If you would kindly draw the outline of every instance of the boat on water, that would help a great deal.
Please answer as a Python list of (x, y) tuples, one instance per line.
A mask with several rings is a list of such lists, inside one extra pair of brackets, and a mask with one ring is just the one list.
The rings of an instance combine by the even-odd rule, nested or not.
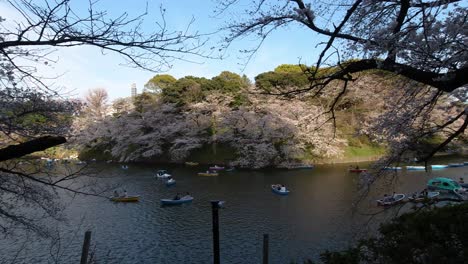
[(171, 173), (170, 175), (166, 170), (158, 170), (156, 174), (156, 177), (159, 178), (167, 178), (171, 177)]
[(407, 196), (404, 194), (394, 194), (390, 196), (385, 196), (384, 198), (377, 200), (377, 204), (381, 206), (389, 206), (394, 205), (403, 201), (403, 199)]
[(162, 205), (174, 205), (188, 203), (192, 202), (194, 198), (192, 196), (188, 195), (184, 196), (179, 199), (161, 199), (160, 201)]
[(284, 185), (276, 184), (272, 184), (274, 185), (271, 185), (271, 190), (276, 194), (283, 195), (287, 195), (291, 192), (285, 188), (287, 187), (284, 187)]
[(448, 167), (461, 167), (465, 166), (464, 163), (450, 163), (449, 162)]
[(304, 164), (300, 164), (298, 165), (294, 165), (290, 167), (287, 168), (291, 170), (298, 169), (313, 169), (314, 167), (314, 165)]
[(448, 167), (448, 165), (431, 165), (431, 168), (434, 169), (444, 169)]
[(219, 174), (217, 172), (213, 171), (209, 171), (205, 172), (200, 172), (196, 174), (199, 176), (218, 176)]
[(350, 171), (348, 172), (356, 173), (367, 172), (367, 169), (352, 168), (348, 170)]
[(409, 200), (413, 202), (420, 202), (425, 200), (429, 200), (434, 198), (440, 195), (440, 192), (428, 192), (426, 193), (422, 192), (418, 192), (420, 193), (415, 193), (409, 196), (408, 197)]
[(406, 166), (406, 170), (424, 170), (427, 168), (424, 166)]
[(174, 179), (170, 178), (165, 182), (166, 186), (170, 187), (168, 186), (172, 186), (176, 184), (176, 181)]
[(382, 170), (402, 170), (402, 167), (383, 167)]
[(227, 172), (230, 172), (235, 171), (235, 167), (231, 167), (224, 170)]
[(110, 200), (114, 202), (138, 202), (140, 196), (138, 195), (136, 196), (126, 196), (114, 197), (116, 196), (109, 197)]
[(185, 165), (190, 166), (197, 166), (200, 164), (196, 162), (185, 162)]
[(211, 167), (208, 168), (211, 170), (223, 170), (226, 168), (224, 167), (215, 165)]
[(429, 190), (434, 190), (452, 192), (457, 193), (464, 192), (467, 190), (466, 189), (462, 187), (459, 183), (452, 179), (448, 178), (441, 177), (437, 177), (428, 181), (427, 185)]
[(121, 168), (125, 170), (127, 170), (129, 168), (128, 165), (122, 165)]

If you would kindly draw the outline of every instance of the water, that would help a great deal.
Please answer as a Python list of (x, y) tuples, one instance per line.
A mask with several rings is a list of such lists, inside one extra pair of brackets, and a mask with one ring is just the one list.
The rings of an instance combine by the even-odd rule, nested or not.
[[(114, 175), (110, 178), (100, 179), (100, 184), (117, 183), (130, 194), (142, 195), (139, 203), (114, 203), (102, 198), (78, 196), (68, 205), (65, 212), (69, 221), (60, 225), (62, 241), (60, 263), (77, 263), (80, 257), (81, 245), (85, 230), (91, 230), (97, 259), (104, 263), (212, 263), (211, 209), (210, 200), (224, 200), (226, 208), (220, 210), (221, 263), (261, 263), (262, 245), (262, 235), (267, 232), (270, 236), (270, 263), (287, 263), (311, 258), (317, 260), (319, 253), (327, 250), (340, 250), (350, 246), (359, 237), (365, 237), (372, 233), (378, 223), (395, 215), (396, 209), (386, 210), (368, 223), (369, 214), (383, 209), (375, 206), (375, 199), (385, 193), (395, 192), (410, 193), (423, 188), (428, 179), (437, 176), (456, 178), (467, 175), (468, 167), (452, 168), (427, 173), (422, 171), (398, 172), (399, 177), (385, 183), (377, 183), (371, 192), (357, 205), (353, 206), (359, 197), (357, 189), (359, 178), (358, 174), (348, 173), (346, 166), (320, 166), (311, 170), (275, 170), (222, 172), (218, 177), (196, 176), (197, 171), (204, 171), (204, 167), (196, 168), (178, 167), (168, 168), (178, 183), (172, 187), (166, 187), (163, 181), (155, 179), (154, 175), (158, 167), (146, 165), (130, 165), (129, 170), (122, 170), (118, 164), (97, 164), (104, 175)], [(29, 243), (15, 263), (50, 263), (50, 245), (41, 240), (29, 239)], [(172, 198), (178, 192), (183, 193), (188, 191), (196, 198), (191, 204), (169, 207), (161, 207), (159, 199)], [(17, 236), (0, 242), (2, 256), (8, 260), (26, 237)], [(284, 183), (292, 192), (287, 196), (280, 196), (272, 193), (269, 186), (274, 183)], [(437, 163), (446, 162), (440, 159)]]

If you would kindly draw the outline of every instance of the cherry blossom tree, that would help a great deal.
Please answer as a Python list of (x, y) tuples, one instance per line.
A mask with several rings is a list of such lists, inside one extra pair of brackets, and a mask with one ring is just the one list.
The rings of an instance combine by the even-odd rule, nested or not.
[[(409, 84), (416, 84), (417, 90), (407, 91), (408, 85), (401, 85), (399, 94), (405, 96), (409, 101), (416, 100), (429, 89), (434, 90), (427, 104), (412, 104), (414, 115), (406, 116), (392, 125), (404, 120), (410, 123), (400, 126), (402, 134), (414, 119), (424, 118), (424, 113), (433, 106), (438, 105), (442, 95), (451, 96), (458, 96), (461, 102), (466, 101), (466, 86), (468, 82), (467, 45), (467, 6), (463, 1), (455, 0), (446, 1), (442, 0), (419, 1), (407, 0), (385, 1), (346, 0), (342, 1), (295, 0), (291, 1), (283, 0), (245, 2), (241, 0), (219, 1), (219, 12), (225, 15), (232, 14), (224, 28), (227, 32), (227, 46), (238, 39), (251, 35), (259, 38), (258, 45), (243, 50), (247, 56), (247, 62), (272, 32), (294, 25), (326, 38), (324, 42), (319, 44), (320, 50), (313, 67), (303, 67), (309, 79), (309, 86), (301, 88), (283, 91), (270, 91), (271, 94), (286, 95), (309, 93), (316, 96), (334, 88), (337, 81), (343, 83), (327, 112), (334, 121), (336, 107), (349, 90), (349, 83), (355, 81), (365, 72), (371, 70), (379, 70), (404, 80)], [(437, 151), (441, 149), (458, 136), (464, 134), (468, 121), (466, 108), (458, 107), (458, 113), (430, 128), (444, 130), (445, 140), (419, 158), (427, 161)], [(236, 13), (231, 7), (235, 5), (250, 7), (243, 13)], [(460, 121), (462, 125), (452, 126)], [(416, 133), (412, 138), (418, 138)], [(304, 51), (305, 56), (309, 51)]]

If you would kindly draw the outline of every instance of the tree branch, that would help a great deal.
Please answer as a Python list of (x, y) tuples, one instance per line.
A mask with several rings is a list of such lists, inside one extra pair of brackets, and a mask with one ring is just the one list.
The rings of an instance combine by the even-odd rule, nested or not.
[(66, 141), (65, 137), (57, 136), (42, 136), (44, 137), (37, 138), (30, 141), (15, 145), (11, 145), (7, 147), (0, 150), (0, 162), (16, 158), (19, 158), (26, 155), (37, 151), (41, 151), (51, 147), (59, 145), (65, 143)]

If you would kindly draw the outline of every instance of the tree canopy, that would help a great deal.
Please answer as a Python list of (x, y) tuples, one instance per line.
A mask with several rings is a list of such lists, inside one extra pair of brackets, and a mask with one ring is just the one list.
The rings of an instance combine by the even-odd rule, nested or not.
[[(386, 1), (370, 1), (356, 0), (350, 1), (284, 0), (245, 2), (241, 0), (219, 1), (219, 12), (230, 18), (223, 29), (228, 32), (226, 39), (228, 46), (238, 39), (253, 35), (258, 38), (257, 46), (245, 49), (250, 58), (274, 31), (287, 28), (294, 24), (327, 38), (325, 42), (318, 44), (319, 53), (312, 67), (303, 70), (309, 81), (308, 86), (298, 89), (274, 90), (270, 89), (283, 79), (277, 79), (275, 74), (269, 73), (257, 77), (262, 87), (269, 93), (280, 95), (291, 95), (310, 92), (314, 95), (320, 95), (327, 91), (335, 94), (335, 99), (325, 113), (330, 115), (330, 120), (336, 121), (335, 110), (343, 96), (347, 94), (349, 82), (355, 82), (364, 71), (377, 70), (399, 77), (401, 89), (395, 96), (399, 97), (398, 113), (392, 110), (392, 115), (400, 118), (386, 118), (386, 123), (380, 125), (381, 131), (386, 130), (388, 138), (406, 138), (394, 145), (395, 153), (401, 155), (405, 147), (413, 145), (414, 139), (436, 133), (441, 133), (445, 139), (430, 151), (418, 154), (418, 160), (426, 161), (456, 137), (463, 134), (468, 124), (468, 111), (463, 107), (452, 105), (450, 112), (457, 112), (449, 118), (435, 122), (425, 122), (425, 116), (446, 96), (450, 96), (463, 102), (467, 100), (466, 86), (468, 82), (468, 54), (466, 45), (468, 38), (468, 34), (466, 30), (468, 10), (465, 2), (458, 0), (446, 0), (416, 1), (408, 0)], [(244, 5), (248, 7), (245, 12), (234, 12), (230, 7), (234, 5)], [(334, 89), (336, 81), (343, 83), (340, 90)], [(232, 12), (234, 17), (229, 17), (227, 12)], [(413, 134), (407, 134), (409, 126)], [(410, 102), (410, 107), (401, 104)], [(306, 55), (311, 51), (305, 50)], [(323, 72), (324, 67), (329, 69)]]

